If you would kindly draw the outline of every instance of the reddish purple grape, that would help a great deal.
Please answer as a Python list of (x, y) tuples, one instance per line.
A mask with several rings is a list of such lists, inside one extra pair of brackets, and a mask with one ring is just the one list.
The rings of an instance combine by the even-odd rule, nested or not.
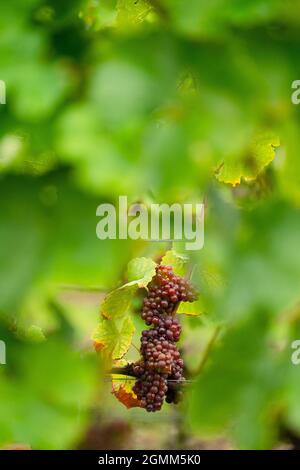
[(144, 300), (141, 316), (147, 325), (156, 324), (158, 317), (163, 314), (171, 315), (179, 301), (186, 301), (193, 302), (197, 297), (194, 288), (190, 285), (189, 281), (174, 274), (171, 266), (167, 266), (159, 265), (156, 269), (156, 273), (148, 287), (148, 293)]
[(153, 371), (146, 370), (144, 374), (137, 380), (133, 388), (134, 393), (136, 394), (141, 403), (141, 407), (146, 409), (148, 412), (152, 412), (159, 411), (161, 408), (166, 394), (168, 389), (167, 380), (167, 375), (151, 372)]
[(196, 297), (196, 292), (187, 280), (175, 275), (171, 267), (161, 265), (156, 268), (156, 273), (149, 285), (148, 293), (144, 300), (141, 316), (147, 325), (153, 325), (151, 329), (143, 330), (141, 338), (141, 360), (133, 364), (133, 371), (137, 379), (133, 389), (143, 408), (150, 412), (161, 410), (164, 399), (169, 403), (178, 403), (181, 397), (180, 384), (184, 381), (183, 372), (184, 364), (175, 343), (179, 341), (181, 332), (181, 326), (173, 314), (179, 301), (194, 301)]

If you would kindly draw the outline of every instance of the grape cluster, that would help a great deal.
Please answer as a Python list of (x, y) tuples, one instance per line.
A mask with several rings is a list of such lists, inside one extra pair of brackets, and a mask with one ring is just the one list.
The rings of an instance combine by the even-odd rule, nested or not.
[(133, 365), (134, 376), (138, 377), (133, 389), (143, 408), (150, 412), (161, 410), (164, 399), (169, 403), (179, 403), (182, 393), (178, 387), (184, 379), (183, 374), (184, 364), (175, 343), (180, 340), (181, 327), (178, 321), (174, 316), (176, 312), (176, 307), (180, 301), (192, 301), (196, 299), (196, 294), (188, 281), (174, 274), (172, 267), (159, 265), (156, 270), (156, 274), (149, 285), (148, 293), (144, 301), (141, 316), (147, 325), (152, 325), (152, 329), (144, 330), (141, 337), (141, 353), (142, 359)]
[(147, 365), (145, 362), (144, 366), (139, 366), (143, 371), (133, 387), (133, 390), (137, 396), (141, 403), (141, 407), (146, 409), (148, 412), (152, 412), (160, 410), (162, 406), (165, 396), (168, 390), (167, 380), (168, 374), (164, 374), (155, 372), (147, 369)]
[(179, 340), (181, 328), (177, 320), (175, 319), (169, 318), (164, 321), (171, 323), (171, 327), (155, 327), (149, 330), (145, 330), (142, 332), (141, 345), (141, 353), (147, 363), (148, 368), (161, 372), (171, 374), (173, 363), (180, 358), (180, 354), (175, 345), (174, 342)]
[(171, 266), (167, 266), (159, 265), (156, 270), (156, 274), (152, 280), (148, 287), (148, 295), (145, 297), (141, 316), (147, 325), (156, 324), (159, 320), (161, 314), (167, 314), (171, 315), (174, 311), (178, 302), (183, 301), (187, 301), (191, 302), (196, 299), (196, 293), (187, 280), (176, 275), (174, 273)]

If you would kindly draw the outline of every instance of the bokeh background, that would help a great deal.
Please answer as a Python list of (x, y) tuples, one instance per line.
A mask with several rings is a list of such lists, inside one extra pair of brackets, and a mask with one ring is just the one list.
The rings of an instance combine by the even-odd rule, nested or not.
[[(1, 3), (0, 28), (0, 79), (6, 82), (6, 105), (0, 105), (0, 339), (7, 343), (7, 365), (0, 365), (0, 446), (7, 447), (19, 444), (36, 449), (251, 448), (300, 447), (300, 368), (291, 363), (291, 342), (300, 337), (300, 208), (299, 107), (291, 102), (292, 82), (300, 77), (300, 2), (296, 0), (95, 0), (12, 0)], [(149, 414), (139, 409), (127, 409), (111, 395), (111, 382), (102, 374), (103, 364), (94, 352), (90, 338), (98, 320), (100, 301), (106, 293), (126, 280), (127, 261), (138, 256), (159, 258), (169, 246), (129, 240), (101, 241), (96, 238), (96, 207), (103, 202), (115, 203), (119, 195), (127, 195), (130, 202), (206, 202), (205, 249), (191, 254), (201, 298), (201, 316), (182, 318), (184, 336), (182, 345), (188, 367), (196, 373), (183, 404), (176, 408), (166, 405), (161, 413)], [(142, 326), (133, 307), (133, 315), (138, 334)]]

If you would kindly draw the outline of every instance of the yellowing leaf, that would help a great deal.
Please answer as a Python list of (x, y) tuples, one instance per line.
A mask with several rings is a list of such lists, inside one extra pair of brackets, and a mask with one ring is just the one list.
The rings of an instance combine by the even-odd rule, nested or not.
[(248, 154), (242, 156), (240, 155), (235, 155), (229, 156), (219, 167), (216, 172), (216, 178), (221, 182), (227, 183), (235, 186), (240, 183), (242, 178), (248, 181), (254, 180), (263, 169), (270, 163), (271, 163), (275, 156), (275, 148), (280, 145), (279, 138), (269, 133), (262, 133), (253, 139), (253, 140), (249, 148)]
[(155, 273), (156, 262), (148, 258), (134, 258), (128, 265), (128, 278), (129, 282), (121, 287), (109, 293), (104, 299), (100, 308), (100, 312), (105, 318), (112, 319), (120, 318), (126, 314), (137, 288), (146, 287), (151, 280)]
[(100, 351), (105, 350), (110, 355), (112, 354), (117, 336), (118, 332), (116, 327), (115, 322), (102, 318), (95, 331), (92, 337), (96, 351)]
[(135, 329), (134, 325), (130, 317), (129, 316), (125, 318), (121, 328), (118, 333), (118, 339), (115, 345), (112, 355), (113, 359), (119, 359), (123, 357), (126, 353), (130, 347)]
[(131, 282), (127, 283), (130, 285), (135, 282), (137, 283), (138, 287), (146, 287), (147, 285), (155, 274), (156, 263), (152, 260), (148, 258), (142, 257), (140, 258), (136, 258), (130, 261), (128, 265), (128, 280)]
[(132, 389), (132, 388), (135, 383), (136, 379), (132, 378), (132, 377), (115, 374), (112, 374), (113, 385), (112, 388), (112, 392), (120, 402), (128, 408), (136, 407), (140, 407), (140, 403)]
[(137, 283), (128, 283), (121, 287), (110, 292), (104, 299), (102, 303), (100, 308), (100, 312), (105, 318), (110, 319), (120, 318), (126, 314), (129, 307), (134, 294), (137, 288)]
[(125, 367), (128, 363), (128, 361), (124, 358), (120, 358), (122, 359), (118, 359), (113, 362), (113, 367)]
[(92, 338), (96, 351), (100, 351), (108, 358), (115, 360), (122, 358), (127, 352), (131, 344), (135, 328), (131, 319), (128, 315), (119, 326), (115, 321), (102, 318), (95, 331)]
[(180, 276), (184, 276), (186, 273), (186, 271), (188, 259), (186, 256), (178, 254), (171, 250), (168, 250), (162, 259), (161, 264), (165, 265), (169, 265), (172, 266), (175, 273), (176, 274)]

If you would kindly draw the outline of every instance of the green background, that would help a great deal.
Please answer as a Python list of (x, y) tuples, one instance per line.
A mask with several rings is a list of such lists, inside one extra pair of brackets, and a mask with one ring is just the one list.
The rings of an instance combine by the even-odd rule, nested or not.
[[(98, 0), (49, 0), (12, 0), (0, 6), (0, 79), (6, 82), (6, 105), (0, 105), (0, 338), (7, 343), (7, 365), (0, 365), (0, 446), (22, 443), (37, 449), (58, 449), (84, 447), (175, 448), (210, 446), (261, 449), (296, 441), (300, 431), (300, 369), (291, 363), (291, 342), (299, 337), (300, 216), (299, 106), (291, 104), (292, 82), (300, 78), (300, 2), (275, 0)], [(110, 385), (102, 375), (102, 368), (89, 340), (97, 322), (100, 301), (104, 294), (124, 281), (128, 260), (140, 256), (158, 257), (169, 247), (140, 241), (120, 240), (99, 241), (96, 237), (96, 207), (103, 202), (115, 203), (119, 195), (127, 195), (130, 202), (206, 202), (205, 249), (190, 254), (195, 267), (194, 279), (201, 291), (201, 316), (183, 318), (184, 330), (183, 346), (189, 368), (196, 370), (215, 331), (220, 331), (205, 365), (188, 388), (184, 405), (176, 409), (166, 405), (162, 413), (148, 415), (142, 410), (126, 410), (110, 393)], [(136, 315), (136, 327), (142, 328)]]

